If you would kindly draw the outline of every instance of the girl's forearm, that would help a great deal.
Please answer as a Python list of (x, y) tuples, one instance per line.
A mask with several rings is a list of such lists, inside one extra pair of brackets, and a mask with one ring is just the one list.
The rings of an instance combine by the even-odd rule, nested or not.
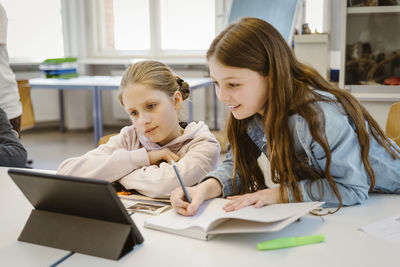
[(221, 196), (222, 192), (222, 186), (218, 180), (213, 178), (210, 178), (198, 185), (201, 187), (204, 193), (204, 200), (205, 200)]

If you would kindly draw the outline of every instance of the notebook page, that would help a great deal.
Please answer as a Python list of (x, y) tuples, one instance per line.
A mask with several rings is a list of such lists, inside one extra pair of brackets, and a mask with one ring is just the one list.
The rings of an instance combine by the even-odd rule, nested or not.
[(156, 216), (145, 221), (150, 224), (156, 225), (171, 229), (178, 230), (186, 229), (192, 227), (199, 227), (205, 232), (209, 224), (217, 218), (223, 217), (226, 212), (222, 208), (228, 200), (219, 198), (215, 198), (217, 199), (208, 200), (203, 203), (199, 208), (196, 215), (187, 217), (178, 214), (173, 210), (168, 211), (163, 214)]
[(316, 202), (300, 202), (298, 203), (284, 203), (267, 205), (260, 208), (256, 208), (253, 206), (249, 206), (245, 208), (236, 211), (225, 213), (223, 217), (226, 218), (238, 219), (249, 220), (257, 222), (269, 223), (283, 220), (293, 216), (306, 209), (314, 207)]

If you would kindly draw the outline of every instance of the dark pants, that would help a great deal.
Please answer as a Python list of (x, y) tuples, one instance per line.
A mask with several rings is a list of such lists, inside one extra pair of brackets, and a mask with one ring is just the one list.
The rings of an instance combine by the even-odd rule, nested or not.
[(21, 122), (21, 116), (19, 116), (15, 118), (10, 120), (10, 122), (14, 130), (17, 131), (19, 136), (20, 136)]

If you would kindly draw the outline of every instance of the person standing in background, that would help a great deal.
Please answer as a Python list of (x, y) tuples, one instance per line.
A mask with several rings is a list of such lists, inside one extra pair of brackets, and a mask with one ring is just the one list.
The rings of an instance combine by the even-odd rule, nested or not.
[(14, 73), (11, 69), (9, 64), (9, 60), (7, 48), (7, 28), (8, 20), (6, 12), (0, 2), (0, 106), (6, 113), (13, 128), (18, 134), (19, 137), (21, 124), (22, 107), (18, 90), (18, 88)]

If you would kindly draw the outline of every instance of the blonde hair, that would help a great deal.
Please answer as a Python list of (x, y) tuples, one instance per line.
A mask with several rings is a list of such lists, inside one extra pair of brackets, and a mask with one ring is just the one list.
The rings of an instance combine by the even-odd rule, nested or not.
[(172, 97), (175, 91), (179, 90), (182, 96), (183, 101), (189, 97), (190, 93), (189, 85), (183, 80), (178, 76), (174, 74), (170, 68), (166, 65), (158, 61), (153, 61), (149, 60), (147, 61), (141, 61), (129, 66), (122, 76), (121, 84), (118, 93), (118, 99), (122, 106), (124, 106), (122, 96), (128, 84), (139, 84), (146, 85), (154, 89), (162, 91), (166, 93), (167, 95)]

